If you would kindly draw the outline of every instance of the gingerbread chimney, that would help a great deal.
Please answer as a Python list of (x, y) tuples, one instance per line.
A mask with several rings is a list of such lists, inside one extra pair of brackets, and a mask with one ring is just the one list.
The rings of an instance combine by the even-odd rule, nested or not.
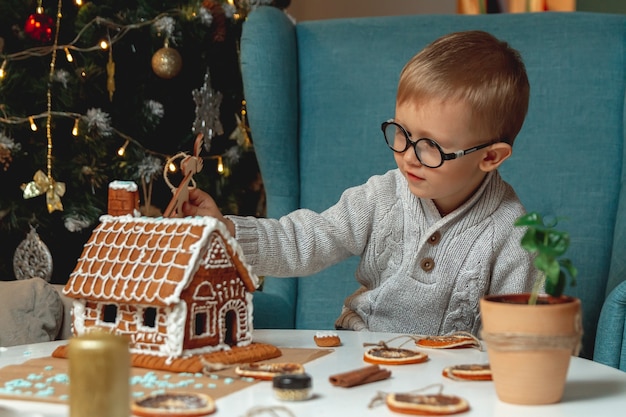
[(108, 196), (108, 214), (114, 216), (130, 215), (135, 216), (139, 216), (139, 196), (137, 184), (132, 181), (123, 181), (117, 180), (109, 183)]

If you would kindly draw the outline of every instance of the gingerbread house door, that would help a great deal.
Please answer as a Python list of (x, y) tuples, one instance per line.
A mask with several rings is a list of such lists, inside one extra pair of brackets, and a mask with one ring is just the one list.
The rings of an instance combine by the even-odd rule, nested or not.
[(226, 344), (233, 347), (245, 338), (248, 330), (247, 309), (246, 303), (239, 299), (233, 299), (224, 304), (220, 312), (220, 322), (224, 323), (222, 330), (221, 340)]

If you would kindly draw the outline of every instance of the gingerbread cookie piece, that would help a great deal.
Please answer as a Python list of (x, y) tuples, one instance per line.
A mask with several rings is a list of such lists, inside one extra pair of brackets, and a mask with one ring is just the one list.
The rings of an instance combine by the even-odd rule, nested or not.
[(341, 345), (341, 340), (337, 333), (333, 332), (317, 332), (314, 337), (314, 340), (317, 346), (322, 347), (336, 347)]
[(456, 380), (483, 381), (487, 381), (492, 380), (492, 376), (489, 364), (468, 364), (466, 365), (458, 365), (447, 367), (442, 372), (443, 376)]
[(448, 415), (461, 413), (469, 410), (469, 405), (467, 401), (462, 398), (455, 396), (439, 394), (423, 395), (404, 393), (392, 393), (386, 395), (386, 404), (391, 411), (407, 414), (435, 416)]
[(165, 393), (148, 396), (132, 402), (131, 409), (133, 416), (142, 417), (199, 417), (214, 413), (216, 409), (214, 401), (210, 396), (199, 393)]
[(377, 346), (365, 351), (363, 361), (375, 364), (392, 365), (415, 364), (424, 362), (428, 359), (428, 355), (422, 352), (407, 349), (382, 346)]
[(239, 376), (250, 377), (262, 380), (272, 380), (274, 376), (285, 374), (300, 374), (304, 373), (304, 367), (298, 363), (289, 363), (257, 363), (243, 364), (236, 367), (235, 371)]
[(416, 340), (416, 345), (420, 347), (438, 349), (468, 348), (481, 348), (480, 340), (468, 333), (455, 333), (455, 334), (440, 336), (430, 336), (421, 338)]

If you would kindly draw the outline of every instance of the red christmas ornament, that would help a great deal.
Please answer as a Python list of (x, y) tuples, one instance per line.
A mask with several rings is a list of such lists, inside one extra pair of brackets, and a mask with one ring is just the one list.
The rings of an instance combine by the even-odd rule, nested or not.
[(47, 42), (52, 39), (52, 35), (54, 23), (53, 18), (47, 15), (40, 13), (35, 14), (31, 14), (27, 20), (24, 27), (24, 31), (31, 39), (42, 42)]

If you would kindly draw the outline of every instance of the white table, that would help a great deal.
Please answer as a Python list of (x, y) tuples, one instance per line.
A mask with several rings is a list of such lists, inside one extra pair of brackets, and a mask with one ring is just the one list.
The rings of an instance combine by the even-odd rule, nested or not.
[[(491, 382), (462, 382), (450, 380), (441, 376), (442, 369), (450, 365), (488, 362), (486, 353), (475, 349), (445, 350), (425, 350), (429, 355), (429, 361), (422, 364), (395, 366), (384, 366), (392, 371), (392, 377), (386, 380), (351, 388), (332, 387), (327, 378), (331, 375), (356, 369), (370, 365), (362, 361), (363, 343), (375, 343), (397, 336), (392, 334), (356, 332), (338, 332), (343, 344), (331, 353), (305, 365), (306, 371), (313, 377), (313, 396), (310, 400), (299, 402), (282, 402), (274, 398), (271, 382), (262, 382), (215, 401), (218, 409), (214, 416), (244, 417), (249, 410), (261, 406), (280, 406), (288, 408), (295, 417), (352, 416), (401, 416), (390, 411), (383, 405), (369, 410), (368, 403), (379, 392), (407, 392), (437, 383), (443, 384), (443, 393), (460, 396), (469, 401), (472, 410), (460, 416), (552, 417), (565, 416), (569, 417), (621, 415), (626, 408), (626, 373), (586, 359), (572, 358), (563, 399), (560, 403), (546, 406), (522, 406), (507, 404), (498, 400)], [(64, 417), (68, 415), (68, 407), (64, 405), (19, 401), (0, 400), (0, 417), (16, 416), (25, 417)], [(316, 348), (313, 339), (315, 331), (299, 330), (257, 330), (254, 334), (255, 341), (273, 344), (280, 347)], [(67, 341), (12, 347), (0, 353), (0, 366), (23, 362), (31, 358), (49, 355), (56, 346)], [(401, 344), (399, 339), (389, 345), (396, 346)], [(11, 414), (8, 410), (19, 410), (20, 414)], [(286, 413), (279, 411), (277, 415), (288, 417)], [(404, 347), (414, 347), (411, 341)], [(264, 413), (254, 416), (271, 416)]]

